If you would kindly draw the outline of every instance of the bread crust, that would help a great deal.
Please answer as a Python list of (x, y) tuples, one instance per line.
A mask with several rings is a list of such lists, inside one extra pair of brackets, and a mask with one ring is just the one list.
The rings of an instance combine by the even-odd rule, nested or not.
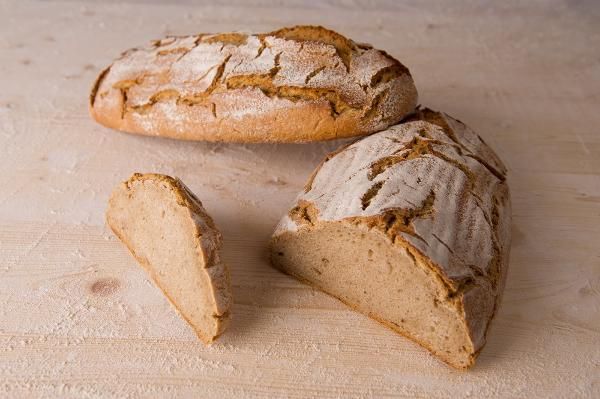
[[(421, 109), (406, 122), (353, 143), (327, 156), (311, 177), (289, 213), (283, 217), (273, 236), (273, 242), (304, 229), (311, 229), (323, 223), (350, 223), (387, 236), (391, 245), (401, 246), (422, 265), (427, 268), (445, 290), (447, 303), (461, 314), (470, 339), (470, 367), (484, 345), (489, 325), (499, 305), (507, 273), (510, 246), (510, 197), (506, 180), (506, 168), (490, 147), (475, 133), (459, 121), (445, 114), (426, 109)], [(432, 353), (456, 368), (464, 367), (428, 347)], [(390, 326), (390, 322), (373, 315), (369, 315)]]
[[(231, 292), (230, 274), (227, 267), (221, 262), (219, 252), (222, 245), (222, 237), (211, 218), (206, 212), (200, 201), (181, 180), (165, 175), (149, 173), (145, 174), (135, 173), (130, 178), (119, 185), (112, 194), (106, 216), (107, 223), (115, 234), (125, 245), (182, 318), (193, 328), (196, 334), (204, 343), (208, 344), (212, 342), (222, 334), (228, 326), (230, 318), (230, 308), (233, 302)], [(210, 282), (211, 294), (214, 303), (213, 316), (216, 322), (217, 330), (213, 337), (208, 335), (194, 325), (190, 319), (185, 315), (167, 291), (161, 284), (146, 258), (138, 255), (129, 239), (121, 231), (120, 227), (111, 216), (111, 209), (117, 195), (130, 192), (133, 185), (137, 182), (142, 182), (147, 180), (165, 183), (175, 196), (177, 203), (189, 211), (189, 215), (192, 222), (198, 257), (203, 259), (204, 267), (203, 271)]]
[(262, 34), (225, 33), (166, 38), (152, 42), (151, 47), (130, 49), (101, 73), (91, 89), (89, 108), (93, 118), (105, 126), (126, 132), (179, 139), (232, 142), (303, 142), (325, 140), (370, 134), (394, 124), (413, 111), (417, 103), (417, 92), (408, 69), (385, 52), (363, 44), (358, 44), (333, 31), (317, 26), (299, 26)]

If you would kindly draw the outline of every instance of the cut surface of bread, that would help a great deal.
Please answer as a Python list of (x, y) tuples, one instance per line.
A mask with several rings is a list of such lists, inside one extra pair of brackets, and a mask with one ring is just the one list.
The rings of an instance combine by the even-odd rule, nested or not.
[(297, 26), (261, 34), (229, 33), (205, 34), (156, 40), (148, 47), (128, 50), (98, 76), (90, 95), (90, 113), (100, 124), (126, 132), (191, 140), (242, 142), (301, 142), (325, 140), (369, 134), (393, 125), (415, 109), (418, 94), (408, 69), (388, 54), (365, 44), (359, 44), (333, 31), (317, 26)]
[(200, 202), (180, 180), (165, 175), (136, 173), (129, 179), (118, 186), (111, 195), (106, 216), (107, 222), (114, 232), (127, 247), (180, 314), (192, 327), (203, 342), (210, 343), (224, 331), (228, 323), (230, 307), (232, 303), (228, 270), (220, 259), (221, 235)]
[(425, 109), (408, 121), (353, 143), (328, 156), (317, 169), (289, 213), (283, 217), (271, 240), (271, 259), (275, 267), (336, 297), (345, 303), (415, 341), (452, 366), (461, 369), (471, 367), (484, 344), (489, 324), (499, 304), (506, 274), (510, 243), (510, 204), (505, 167), (489, 147), (472, 131), (460, 122), (444, 114)]

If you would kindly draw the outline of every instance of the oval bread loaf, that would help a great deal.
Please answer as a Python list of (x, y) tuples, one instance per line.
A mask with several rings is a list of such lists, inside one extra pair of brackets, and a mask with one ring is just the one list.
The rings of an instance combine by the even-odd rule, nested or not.
[(417, 102), (417, 92), (408, 69), (385, 52), (364, 44), (358, 44), (333, 31), (313, 26), (297, 26), (263, 34), (250, 35), (239, 33), (205, 34), (183, 37), (171, 37), (153, 42), (150, 47), (130, 49), (99, 75), (90, 95), (90, 112), (98, 122), (108, 127), (132, 133), (191, 140), (238, 142), (305, 142), (371, 134), (392, 125), (414, 110)]
[(130, 251), (181, 315), (192, 327), (203, 342), (210, 343), (224, 331), (228, 324), (232, 299), (228, 269), (220, 259), (221, 235), (198, 199), (180, 180), (165, 175), (136, 173), (128, 180), (119, 185), (112, 193), (106, 216), (109, 226)]
[(424, 109), (406, 122), (360, 140), (328, 156), (315, 172), (291, 210), (278, 225), (271, 242), (273, 264), (283, 271), (319, 288), (422, 345), (447, 363), (458, 368), (469, 368), (484, 345), (489, 324), (499, 304), (507, 270), (510, 242), (510, 200), (504, 165), (480, 137), (462, 123), (443, 114)]

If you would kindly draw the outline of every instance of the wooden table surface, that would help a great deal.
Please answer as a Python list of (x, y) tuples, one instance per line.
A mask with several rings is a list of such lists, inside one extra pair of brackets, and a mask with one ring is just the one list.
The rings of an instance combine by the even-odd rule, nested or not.
[[(85, 2), (81, 1), (0, 1), (0, 391), (0, 397), (216, 397), (521, 397), (600, 397), (600, 33), (600, 5), (594, 1), (475, 2), (391, 1), (292, 1), (281, 7), (266, 0), (237, 1), (226, 7), (187, 0), (168, 5), (155, 1)], [(505, 297), (478, 363), (470, 372), (453, 371), (414, 344), (325, 295), (269, 268), (265, 245), (274, 226), (321, 158), (341, 142), (300, 145), (237, 145), (197, 143), (140, 137), (111, 131), (94, 123), (87, 114), (87, 93), (97, 73), (121, 51), (164, 35), (233, 30), (264, 31), (296, 23), (324, 24), (351, 37), (387, 50), (410, 68), (420, 93), (420, 102), (466, 121), (496, 150), (508, 166), (513, 202), (513, 246)], [(231, 267), (235, 300), (233, 321), (227, 333), (211, 347), (202, 345), (103, 222), (103, 215), (111, 188), (135, 171), (165, 173), (181, 177), (201, 198), (225, 236), (224, 258)]]

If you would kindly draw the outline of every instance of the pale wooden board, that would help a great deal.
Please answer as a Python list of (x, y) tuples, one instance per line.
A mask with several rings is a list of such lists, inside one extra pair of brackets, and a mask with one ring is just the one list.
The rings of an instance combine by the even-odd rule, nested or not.
[[(119, 1), (114, 3), (5, 1), (0, 3), (0, 306), (0, 397), (417, 397), (600, 397), (600, 8), (595, 1), (501, 2), (431, 2), (293, 1), (282, 7), (255, 0), (224, 7), (184, 1), (169, 6), (150, 1)], [(228, 30), (262, 31), (301, 22), (326, 24), (356, 39), (384, 48), (411, 68), (423, 104), (446, 111), (469, 124), (487, 140), (508, 164), (514, 206), (513, 247), (505, 298), (477, 367), (468, 372), (453, 371), (420, 348), (369, 319), (347, 309), (338, 302), (269, 268), (264, 247), (274, 226), (321, 157), (341, 143), (298, 145), (214, 145), (138, 137), (110, 131), (91, 122), (86, 107), (88, 90), (97, 72), (122, 50), (165, 35)], [(229, 331), (212, 347), (204, 347), (104, 225), (103, 212), (111, 188), (134, 171), (162, 172), (179, 176), (199, 195), (225, 235), (224, 258), (231, 267), (235, 294), (234, 320)]]

